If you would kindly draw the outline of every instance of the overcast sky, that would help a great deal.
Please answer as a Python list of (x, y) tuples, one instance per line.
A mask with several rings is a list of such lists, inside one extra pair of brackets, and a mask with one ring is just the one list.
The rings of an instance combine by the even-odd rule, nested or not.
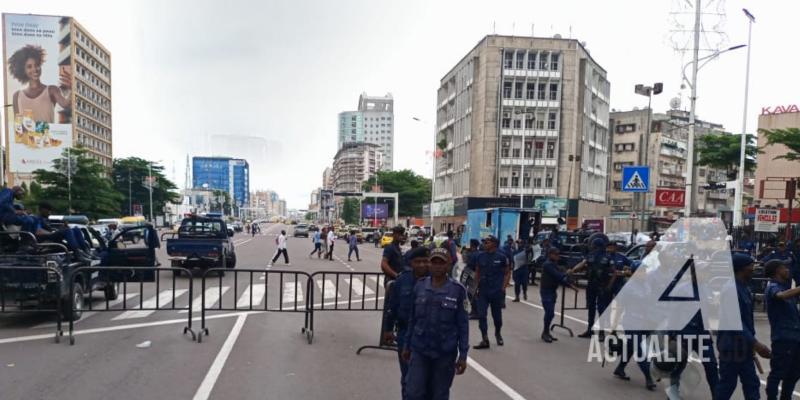
[[(665, 92), (653, 99), (655, 111), (667, 110), (670, 98), (683, 96), (683, 108), (688, 108), (688, 90), (680, 90), (681, 68), (690, 58), (674, 50), (669, 30), (675, 29), (670, 12), (688, 0), (534, 1), (373, 1), (77, 1), (3, 0), (0, 11), (73, 16), (110, 50), (112, 57), (113, 134), (115, 158), (134, 155), (163, 162), (167, 172), (182, 188), (186, 156), (211, 154), (219, 145), (220, 135), (236, 135), (223, 151), (242, 151), (229, 156), (251, 156), (251, 189), (275, 189), (291, 208), (307, 208), (311, 190), (321, 185), (322, 170), (331, 163), (336, 150), (337, 112), (356, 109), (359, 93), (382, 95), (390, 91), (395, 98), (395, 169), (409, 168), (430, 177), (426, 151), (431, 147), (438, 80), (486, 34), (506, 34), (573, 37), (585, 42), (594, 59), (607, 70), (611, 86), (611, 108), (620, 110), (646, 106), (646, 99), (633, 93), (635, 83), (664, 82)], [(728, 35), (724, 47), (747, 42), (747, 21), (740, 9), (747, 7), (757, 17), (753, 35), (748, 131), (755, 131), (760, 106), (800, 103), (799, 57), (793, 38), (800, 2), (789, 0), (754, 1), (730, 0), (723, 2), (727, 14), (721, 29)], [(721, 56), (700, 70), (698, 85), (698, 117), (723, 124), (730, 131), (741, 132), (746, 52), (745, 48)], [(261, 137), (270, 149), (254, 151), (251, 137)], [(719, 19), (708, 15), (704, 26), (709, 30)], [(714, 35), (708, 45), (718, 44)]]

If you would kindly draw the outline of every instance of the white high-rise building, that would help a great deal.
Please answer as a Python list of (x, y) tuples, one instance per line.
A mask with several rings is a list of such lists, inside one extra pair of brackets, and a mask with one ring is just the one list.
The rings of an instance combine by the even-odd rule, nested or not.
[(365, 92), (359, 97), (358, 111), (347, 111), (339, 113), (338, 149), (342, 148), (345, 143), (364, 142), (378, 145), (383, 157), (382, 170), (393, 170), (394, 119), (392, 94), (388, 93), (384, 96), (368, 96)]

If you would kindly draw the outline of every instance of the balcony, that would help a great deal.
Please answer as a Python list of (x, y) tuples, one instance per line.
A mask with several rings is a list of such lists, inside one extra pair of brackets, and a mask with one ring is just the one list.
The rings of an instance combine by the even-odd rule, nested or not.
[(542, 167), (546, 166), (555, 167), (556, 165), (556, 159), (530, 158), (526, 158), (522, 159), (518, 157), (516, 158), (508, 157), (499, 159), (502, 166), (517, 166), (521, 165)]
[(500, 133), (505, 136), (509, 136), (522, 137), (522, 136), (529, 137), (556, 138), (559, 136), (557, 130), (531, 129), (519, 129), (503, 128)]
[(503, 98), (502, 103), (503, 106), (512, 107), (542, 108), (560, 108), (560, 101), (542, 100), (529, 99), (513, 98)]
[(561, 78), (561, 70), (552, 71), (554, 70), (543, 70), (537, 69), (533, 70), (527, 69), (503, 68), (503, 76), (514, 77), (530, 77), (553, 78)]

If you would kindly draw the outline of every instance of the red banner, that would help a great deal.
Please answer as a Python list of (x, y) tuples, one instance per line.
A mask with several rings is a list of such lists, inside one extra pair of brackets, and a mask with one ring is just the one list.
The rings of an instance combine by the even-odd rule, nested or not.
[(685, 190), (681, 189), (656, 189), (655, 205), (662, 207), (684, 207), (685, 203)]

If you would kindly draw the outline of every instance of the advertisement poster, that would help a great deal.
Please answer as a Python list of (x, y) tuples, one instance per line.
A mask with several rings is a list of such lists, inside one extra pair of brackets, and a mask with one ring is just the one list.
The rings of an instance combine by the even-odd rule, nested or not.
[(377, 208), (374, 203), (362, 203), (362, 219), (384, 219), (388, 218), (388, 204), (377, 204)]
[(72, 109), (72, 74), (69, 41), (64, 46), (59, 43), (62, 35), (66, 35), (69, 29), (69, 19), (65, 17), (12, 14), (3, 14), (3, 36), (5, 53), (3, 55), (5, 79), (4, 102), (12, 107), (5, 107), (9, 173), (30, 173), (37, 169), (50, 168), (53, 160), (59, 157), (64, 149), (72, 145), (72, 127), (71, 123)]
[(684, 207), (685, 203), (685, 189), (665, 189), (657, 188), (656, 193), (655, 205), (661, 207), (671, 207), (680, 208)]
[(756, 218), (754, 228), (756, 232), (771, 232), (773, 233), (778, 232), (779, 210), (777, 209), (757, 209), (756, 214)]
[(560, 210), (566, 210), (567, 199), (561, 198), (537, 198), (535, 201), (535, 208), (541, 209), (543, 217), (560, 217)]

